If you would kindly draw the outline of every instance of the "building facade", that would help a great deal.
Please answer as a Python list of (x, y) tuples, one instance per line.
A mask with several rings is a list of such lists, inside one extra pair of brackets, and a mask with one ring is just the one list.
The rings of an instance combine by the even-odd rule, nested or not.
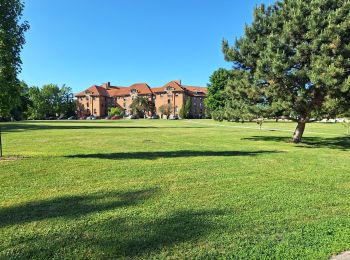
[(167, 106), (170, 110), (170, 115), (179, 116), (180, 110), (189, 98), (191, 101), (191, 113), (194, 118), (203, 118), (205, 115), (205, 111), (204, 100), (207, 95), (207, 88), (201, 87), (181, 85), (181, 81), (171, 81), (161, 87), (152, 88), (145, 83), (137, 83), (128, 87), (116, 86), (111, 86), (109, 82), (105, 83), (100, 86), (94, 85), (83, 91), (75, 95), (77, 99), (77, 116), (87, 116), (91, 115), (103, 117), (108, 115), (108, 112), (111, 107), (118, 107), (124, 110), (125, 114), (130, 114), (130, 106), (135, 98), (138, 96), (142, 96), (148, 100), (150, 107), (148, 116), (155, 115), (161, 116), (162, 114), (161, 107)]

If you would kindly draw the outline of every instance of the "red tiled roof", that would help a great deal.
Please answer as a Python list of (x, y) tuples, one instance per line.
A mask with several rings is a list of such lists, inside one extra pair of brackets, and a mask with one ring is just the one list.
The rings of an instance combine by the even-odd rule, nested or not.
[(155, 88), (151, 88), (152, 92), (165, 92), (165, 88), (163, 87), (159, 87)]
[(191, 86), (183, 86), (183, 88), (191, 92), (197, 93), (196, 92), (207, 94), (207, 88), (203, 87)]
[(109, 95), (106, 89), (99, 86), (94, 85), (85, 90), (75, 95), (78, 96), (85, 96), (86, 94), (86, 92), (90, 92), (92, 96), (109, 96)]
[(102, 86), (98, 86), (94, 85), (83, 91), (75, 95), (77, 97), (86, 95), (86, 92), (90, 92), (92, 96), (105, 96), (109, 97), (116, 96), (128, 96), (133, 89), (137, 90), (139, 94), (143, 95), (147, 95), (156, 92), (166, 92), (167, 87), (172, 87), (176, 91), (188, 91), (190, 95), (197, 96), (202, 96), (207, 94), (207, 88), (203, 87), (191, 86), (184, 86), (180, 85), (178, 81), (170, 81), (162, 87), (151, 88), (145, 83), (137, 83), (132, 85), (128, 87), (115, 86), (111, 86), (107, 89)]
[(169, 86), (170, 87), (174, 88), (174, 90), (179, 91), (184, 91), (184, 90), (181, 86), (177, 81), (171, 81), (169, 82), (163, 86), (162, 87), (152, 88), (152, 91), (155, 92), (166, 92), (166, 90)]
[(127, 87), (121, 87), (117, 89), (114, 89), (108, 90), (109, 95), (112, 96), (123, 96), (130, 95), (131, 90), (133, 89), (137, 90), (139, 94), (143, 95), (152, 94), (152, 92), (149, 86), (145, 83), (137, 83)]
[(135, 89), (139, 91), (139, 94), (152, 94), (152, 92), (149, 86), (145, 83), (138, 83), (131, 85), (129, 88), (130, 90)]

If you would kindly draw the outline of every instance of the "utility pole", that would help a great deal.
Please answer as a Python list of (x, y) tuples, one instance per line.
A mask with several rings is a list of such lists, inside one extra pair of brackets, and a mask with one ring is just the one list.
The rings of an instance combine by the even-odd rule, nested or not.
[(2, 140), (1, 127), (0, 128), (0, 159), (2, 156)]

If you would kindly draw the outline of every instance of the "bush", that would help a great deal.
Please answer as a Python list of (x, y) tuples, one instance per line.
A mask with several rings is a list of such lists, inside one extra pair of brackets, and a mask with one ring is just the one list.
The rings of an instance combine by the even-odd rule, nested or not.
[(112, 107), (111, 109), (110, 107), (109, 114), (108, 112), (109, 116), (117, 116), (122, 117), (124, 116), (124, 112), (121, 108), (117, 107)]

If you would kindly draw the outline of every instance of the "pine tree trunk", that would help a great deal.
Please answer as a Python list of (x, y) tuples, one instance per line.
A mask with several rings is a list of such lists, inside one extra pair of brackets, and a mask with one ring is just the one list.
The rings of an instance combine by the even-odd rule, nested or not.
[(300, 120), (299, 118), (298, 124), (293, 135), (292, 142), (295, 143), (300, 143), (304, 132), (306, 123), (306, 119), (302, 118)]

